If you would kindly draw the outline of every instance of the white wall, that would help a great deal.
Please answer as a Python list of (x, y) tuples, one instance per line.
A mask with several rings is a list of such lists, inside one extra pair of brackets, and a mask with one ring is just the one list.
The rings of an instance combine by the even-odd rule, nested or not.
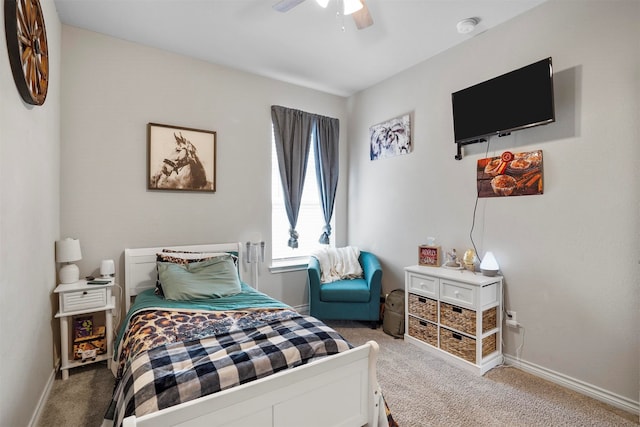
[[(50, 295), (55, 285), (54, 241), (64, 235), (82, 239), (81, 274), (93, 273), (102, 258), (115, 258), (122, 278), (122, 249), (128, 247), (245, 239), (255, 231), (269, 237), (270, 221), (269, 174), (269, 105), (280, 104), (341, 118), (341, 134), (343, 167), (337, 203), (337, 243), (346, 243), (347, 197), (349, 201), (349, 242), (377, 252), (383, 261), (385, 290), (402, 287), (403, 266), (415, 263), (416, 246), (435, 234), (446, 248), (468, 249), (475, 190), (474, 166), (485, 147), (471, 147), (463, 161), (454, 161), (449, 93), (546, 56), (554, 56), (558, 123), (492, 140), (492, 155), (507, 149), (543, 149), (545, 158), (545, 195), (480, 201), (474, 236), (480, 252), (494, 250), (506, 277), (507, 302), (526, 329), (522, 360), (582, 381), (638, 404), (638, 257), (640, 250), (638, 167), (639, 32), (640, 2), (551, 2), (349, 99), (348, 109), (344, 99), (261, 78), (59, 24), (52, 2), (44, 2), (52, 70), (47, 102), (40, 108), (23, 104), (13, 84), (4, 41), (0, 41), (0, 177), (0, 284), (4, 297), (0, 303), (1, 358), (0, 425), (27, 425), (52, 374), (51, 346), (56, 345), (58, 323), (53, 318), (58, 302)], [(214, 194), (180, 194), (146, 191), (146, 124), (150, 121), (218, 131), (218, 191)], [(368, 161), (367, 126), (413, 110), (415, 151), (412, 155), (375, 162)], [(307, 303), (304, 272), (271, 275), (263, 268), (260, 281), (267, 292), (294, 305)], [(522, 342), (523, 335), (507, 331), (506, 352), (512, 354)], [(348, 125), (352, 147), (346, 151)]]
[[(476, 193), (475, 162), (484, 156), (487, 145), (471, 146), (462, 161), (455, 161), (450, 93), (551, 55), (554, 62), (557, 123), (516, 133), (504, 138), (491, 138), (490, 157), (506, 150), (544, 150), (544, 195), (479, 200), (473, 236), (480, 254), (493, 250), (505, 276), (507, 308), (517, 311), (518, 321), (526, 328), (519, 332), (505, 331), (505, 352), (514, 356), (517, 347), (522, 345), (521, 359), (536, 367), (574, 379), (637, 408), (639, 393), (639, 357), (640, 163), (639, 79), (640, 61), (640, 3), (636, 1), (592, 1), (572, 2), (553, 0), (349, 99), (349, 208), (348, 241), (374, 251), (380, 256), (384, 269), (383, 284), (386, 291), (403, 286), (403, 266), (416, 264), (417, 246), (435, 235), (445, 249), (456, 248), (460, 253), (471, 247), (470, 234)], [(413, 154), (371, 162), (368, 156), (368, 127), (411, 110), (413, 114), (414, 148)]]
[(47, 99), (42, 106), (32, 106), (23, 102), (16, 88), (9, 63), (4, 30), (0, 31), (0, 290), (0, 367), (0, 426), (24, 426), (29, 424), (53, 371), (53, 336), (58, 324), (53, 318), (57, 303), (51, 295), (55, 282), (54, 242), (59, 236), (59, 230), (60, 70), (60, 23), (53, 2), (42, 1), (48, 42), (50, 77)]
[[(336, 225), (337, 240), (346, 235), (346, 99), (260, 77), (65, 25), (62, 31), (63, 60), (62, 73), (63, 78), (61, 172), (61, 231), (63, 235), (79, 237), (84, 259), (78, 264), (82, 275), (95, 273), (101, 259), (115, 258), (119, 278), (123, 278), (123, 252), (124, 248), (247, 240), (258, 231), (268, 241), (266, 258), (270, 260), (270, 242), (276, 238), (288, 240), (288, 236), (271, 236), (271, 124), (270, 105), (277, 104), (341, 119), (342, 180), (338, 190), (336, 212), (343, 220)], [(216, 193), (146, 191), (147, 146), (146, 125), (150, 122), (217, 131)], [(270, 274), (265, 262), (260, 272), (260, 290), (295, 306), (307, 303), (306, 271), (282, 274)]]

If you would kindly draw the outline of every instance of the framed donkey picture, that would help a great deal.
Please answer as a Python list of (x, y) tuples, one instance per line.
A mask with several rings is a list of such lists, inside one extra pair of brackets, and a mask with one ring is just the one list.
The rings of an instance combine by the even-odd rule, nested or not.
[(148, 177), (147, 189), (152, 190), (166, 190), (215, 192), (216, 186), (216, 132), (154, 123), (147, 123), (147, 164)]

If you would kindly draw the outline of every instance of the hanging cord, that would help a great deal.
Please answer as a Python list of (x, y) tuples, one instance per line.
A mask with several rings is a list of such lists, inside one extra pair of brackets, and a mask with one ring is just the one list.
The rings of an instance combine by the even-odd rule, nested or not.
[(518, 367), (522, 368), (521, 367), (522, 365), (521, 360), (522, 352), (525, 342), (525, 334), (526, 330), (523, 326), (519, 325), (518, 324), (518, 328), (522, 330), (522, 335), (521, 344), (517, 347), (515, 351), (516, 353), (516, 358), (518, 363)]
[[(479, 196), (479, 188), (477, 188), (477, 192), (475, 202), (473, 213), (472, 221), (472, 225), (469, 234), (470, 239), (477, 257), (480, 262), (482, 261), (479, 254), (475, 243), (473, 239), (473, 233), (475, 225), (477, 208), (478, 204)], [(490, 142), (490, 135), (487, 139), (487, 146), (485, 154), (485, 158), (487, 158), (489, 150)]]
[(112, 332), (115, 340), (116, 339), (119, 331), (120, 322), (121, 318), (121, 306), (123, 289), (117, 284), (112, 287), (116, 301), (116, 309), (112, 311)]

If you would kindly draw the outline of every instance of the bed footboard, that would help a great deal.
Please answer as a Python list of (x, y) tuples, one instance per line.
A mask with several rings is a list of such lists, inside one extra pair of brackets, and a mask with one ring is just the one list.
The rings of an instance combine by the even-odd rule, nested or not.
[(290, 370), (286, 370), (261, 379), (137, 418), (133, 416), (126, 418), (123, 423), (123, 427), (161, 427), (178, 426), (187, 427), (210, 426), (212, 421), (226, 427), (297, 427), (301, 425), (324, 427), (370, 426), (377, 427), (380, 408), (382, 401), (376, 378), (376, 359), (379, 348), (376, 342), (371, 341), (361, 346)]

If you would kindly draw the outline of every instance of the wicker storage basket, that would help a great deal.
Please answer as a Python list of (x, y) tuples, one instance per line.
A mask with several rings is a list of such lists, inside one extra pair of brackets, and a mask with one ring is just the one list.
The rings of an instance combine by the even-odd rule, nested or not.
[(482, 344), (482, 356), (483, 358), (496, 351), (497, 349), (497, 334), (493, 334), (483, 339)]
[(412, 316), (408, 316), (409, 320), (409, 335), (420, 340), (437, 347), (438, 343), (438, 327), (434, 324), (424, 321)]
[(410, 293), (409, 296), (408, 307), (409, 313), (416, 316), (433, 322), (437, 322), (437, 301)]
[(482, 332), (485, 333), (488, 331), (497, 327), (497, 307), (493, 307), (493, 308), (485, 310), (482, 315), (483, 319), (482, 321), (483, 323)]
[(440, 323), (443, 325), (465, 333), (471, 335), (476, 335), (476, 312), (472, 310), (467, 309), (446, 303), (442, 302), (440, 304)]
[(472, 363), (476, 363), (476, 340), (474, 339), (442, 327), (440, 329), (440, 348), (445, 351), (459, 357)]

